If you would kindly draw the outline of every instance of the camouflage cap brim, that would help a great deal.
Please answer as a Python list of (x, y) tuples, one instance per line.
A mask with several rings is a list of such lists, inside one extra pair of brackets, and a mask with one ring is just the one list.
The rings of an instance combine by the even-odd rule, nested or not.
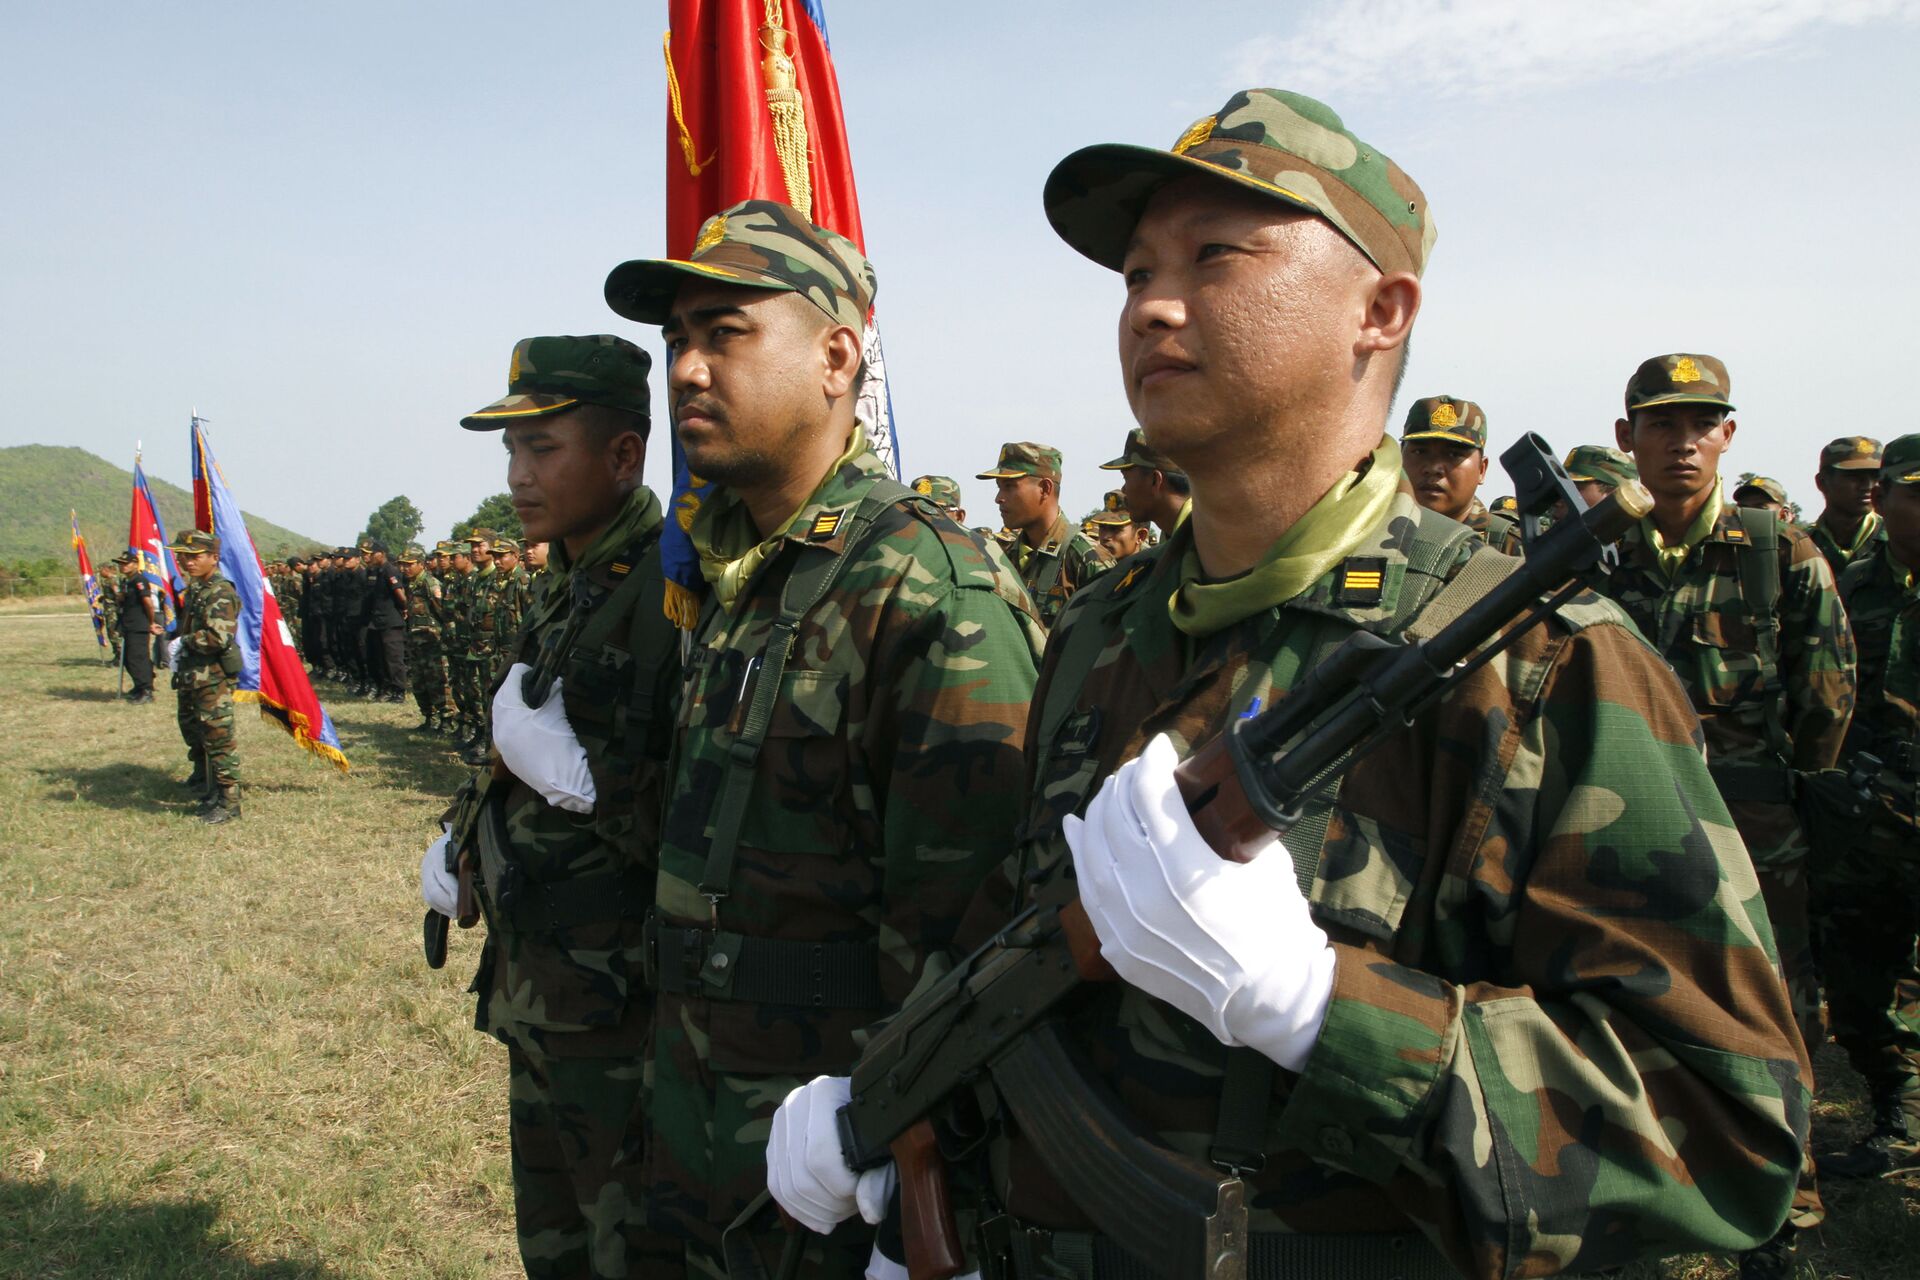
[(1671, 404), (1699, 404), (1719, 407), (1730, 412), (1735, 411), (1735, 406), (1724, 398), (1712, 395), (1675, 393), (1657, 396), (1635, 402), (1629, 406), (1629, 412)]
[(1059, 162), (1048, 176), (1043, 193), (1046, 216), (1058, 235), (1076, 251), (1108, 269), (1119, 271), (1141, 214), (1155, 193), (1173, 180), (1196, 174), (1254, 191), (1309, 214), (1322, 215), (1322, 211), (1310, 198), (1250, 175), (1165, 150), (1130, 144), (1098, 144), (1075, 151)]
[(996, 469), (976, 474), (976, 478), (993, 480), (1019, 478), (1037, 474), (1029, 471), (1010, 469)]
[(1099, 469), (1113, 471), (1125, 470), (1140, 464), (1126, 457), (1121, 457), (1099, 465)]
[(1481, 442), (1469, 436), (1447, 431), (1427, 431), (1406, 434), (1401, 437), (1401, 442), (1405, 443), (1423, 440), (1438, 440), (1465, 445), (1475, 449), (1484, 448)]
[(577, 397), (535, 393), (531, 394), (510, 394), (461, 419), (459, 424), (466, 429), (478, 431), (501, 429), (515, 422), (554, 413), (574, 406), (580, 403)]
[(1111, 512), (1103, 511), (1089, 517), (1089, 523), (1098, 526), (1107, 526), (1120, 527), (1130, 525), (1134, 522), (1132, 516), (1126, 512)]
[(664, 325), (670, 317), (673, 302), (685, 280), (696, 279), (770, 291), (798, 292), (792, 284), (775, 276), (740, 265), (667, 259), (651, 260), (630, 260), (611, 270), (604, 287), (605, 300), (615, 313), (642, 324)]

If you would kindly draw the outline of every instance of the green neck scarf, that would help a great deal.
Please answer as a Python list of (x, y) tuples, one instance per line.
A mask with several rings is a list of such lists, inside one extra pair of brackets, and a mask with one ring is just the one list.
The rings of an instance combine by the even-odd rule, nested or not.
[(1355, 551), (1386, 515), (1401, 480), (1400, 445), (1385, 436), (1367, 460), (1341, 480), (1278, 539), (1255, 567), (1231, 578), (1213, 582), (1205, 581), (1198, 554), (1189, 535), (1180, 566), (1180, 584), (1168, 601), (1170, 617), (1178, 630), (1193, 638), (1215, 634), (1251, 616), (1279, 606), (1301, 594), (1330, 569)]
[(1828, 536), (1844, 555), (1850, 558), (1858, 553), (1875, 534), (1881, 526), (1882, 518), (1877, 512), (1870, 511), (1865, 514), (1850, 543), (1842, 543), (1831, 525), (1825, 521), (1824, 514), (1819, 522)]
[(563, 542), (555, 541), (549, 550), (552, 567), (559, 577), (565, 577), (576, 571), (593, 570), (611, 562), (632, 543), (662, 522), (662, 510), (656, 496), (647, 487), (639, 486), (629, 493), (612, 521), (583, 552), (576, 563), (572, 560)]
[[(814, 503), (812, 495), (804, 502), (780, 529), (759, 540), (746, 505), (729, 491), (719, 488), (697, 516), (690, 534), (698, 554), (702, 576), (714, 590), (720, 607), (729, 612), (749, 581)], [(866, 448), (865, 424), (856, 423), (848, 448), (825, 472), (814, 494)]]

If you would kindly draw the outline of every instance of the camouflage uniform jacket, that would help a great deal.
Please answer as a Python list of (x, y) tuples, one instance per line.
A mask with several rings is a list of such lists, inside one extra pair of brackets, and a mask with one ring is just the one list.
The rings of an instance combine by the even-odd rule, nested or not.
[(206, 580), (190, 579), (182, 599), (179, 635), (182, 645), (178, 666), (173, 678), (173, 688), (190, 688), (216, 684), (231, 679), (222, 669), (222, 657), (237, 645), (236, 632), (240, 614), (240, 602), (236, 589), (228, 579), (216, 572)]
[(490, 656), (496, 653), (503, 640), (495, 631), (497, 620), (496, 611), (500, 587), (506, 580), (494, 564), (490, 563), (485, 567), (473, 570), (469, 575), (463, 633), (466, 638), (468, 651), (473, 657)]
[(1105, 552), (1079, 528), (1060, 513), (1042, 546), (1033, 548), (1019, 533), (1004, 545), (1007, 555), (1019, 572), (1042, 624), (1051, 627), (1074, 592), (1112, 566)]
[[(872, 998), (855, 1008), (842, 998), (811, 1007), (739, 997), (711, 985), (723, 969), (686, 962), (699, 978), (675, 984), (665, 950), (649, 1067), (653, 1096), (648, 1182), (655, 1225), (710, 1242), (765, 1185), (764, 1148), (771, 1114), (788, 1091), (820, 1074), (846, 1074), (857, 1056), (856, 1034), (951, 967), (950, 947), (964, 908), (1005, 849), (1022, 802), (1021, 744), (1043, 636), (1024, 591), (974, 535), (910, 494), (884, 507), (851, 549), (846, 541), (861, 504), (886, 471), (870, 449), (852, 453), (820, 484), (728, 610), (710, 600), (696, 634), (682, 701), (656, 899), (662, 939), (713, 927), (772, 949), (833, 949)], [(701, 893), (721, 789), (789, 579), (844, 551), (851, 552), (827, 593), (802, 615), (743, 810), (736, 863), (717, 905)], [(722, 513), (710, 499), (692, 528), (697, 546)]]
[(114, 636), (119, 630), (123, 589), (121, 576), (117, 575), (111, 579), (99, 578), (96, 598), (103, 632), (109, 637)]
[[(540, 675), (557, 674), (569, 723), (586, 752), (597, 800), (590, 817), (553, 807), (516, 777), (484, 775), (455, 801), (453, 829), (462, 833), (468, 806), (483, 804), (494, 787), (506, 787), (500, 803), (512, 859), (525, 880), (515, 918), (505, 917), (483, 890), (490, 932), (471, 990), (478, 994), (475, 1028), (525, 1050), (553, 1056), (639, 1055), (645, 1040), (651, 1007), (644, 983), (643, 922), (655, 875), (661, 805), (680, 678), (678, 634), (663, 612), (664, 579), (660, 567), (661, 508), (653, 493), (641, 487), (631, 495), (621, 515), (574, 566), (555, 543), (556, 588), (532, 617), (515, 657)], [(554, 894), (549, 927), (526, 927), (525, 907), (540, 893)]]
[(423, 570), (406, 582), (408, 601), (407, 627), (410, 633), (416, 636), (437, 640), (444, 639), (448, 607), (447, 596), (440, 579), (429, 570)]
[[(1614, 606), (1585, 595), (1473, 675), (1345, 777), (1328, 824), (1310, 902), (1338, 955), (1330, 1009), (1303, 1073), (1278, 1071), (1265, 1128), (1265, 1169), (1246, 1178), (1255, 1232), (1426, 1233), (1466, 1275), (1492, 1277), (1589, 1270), (1703, 1246), (1738, 1247), (1771, 1235), (1788, 1207), (1807, 1124), (1810, 1080), (1781, 981), (1755, 875), (1703, 764), (1697, 723), (1681, 690)], [(1357, 629), (1389, 633), (1401, 591), (1411, 589), (1413, 538), (1441, 537), (1454, 523), (1418, 507), (1405, 486), (1359, 556), (1337, 565), (1298, 597), (1204, 638), (1185, 637), (1168, 616), (1191, 526), (1077, 597), (1049, 641), (1026, 753), (1034, 777), (1020, 860), (995, 882), (1050, 897), (1072, 869), (1061, 823), (1154, 734), (1167, 733), (1184, 756), (1255, 706), (1272, 706), (1322, 654)], [(1200, 1023), (1118, 981), (1091, 987), (1066, 1019), (1093, 1070), (1164, 1143), (1205, 1161), (1215, 1131), (1227, 1051)], [(1031, 1152), (1003, 1134), (992, 1151), (1002, 1204), (1017, 1217), (1059, 1228), (1089, 1229)], [(1441, 561), (1435, 577), (1451, 578), (1477, 549), (1467, 542)]]
[(1841, 577), (1840, 590), (1859, 650), (1859, 707), (1847, 740), (1848, 754), (1869, 751), (1884, 762), (1879, 791), (1890, 815), (1908, 827), (1919, 825), (1920, 758), (1916, 758), (1915, 740), (1920, 739), (1920, 589), (1909, 572), (1895, 562), (1884, 541), (1872, 557), (1855, 560)]
[(1873, 558), (1886, 544), (1887, 536), (1881, 517), (1875, 512), (1869, 512), (1864, 518), (1863, 527), (1856, 531), (1855, 544), (1851, 551), (1841, 545), (1828, 523), (1824, 512), (1806, 530), (1822, 556), (1826, 559), (1836, 579), (1853, 563)]
[(471, 570), (465, 571), (450, 569), (447, 577), (443, 582), (444, 618), (442, 632), (443, 647), (450, 658), (465, 657), (468, 633), (467, 619), (471, 601), (473, 574)]
[(1521, 555), (1524, 549), (1518, 522), (1508, 516), (1492, 512), (1476, 496), (1460, 521), (1480, 535), (1480, 540), (1494, 549), (1510, 555)]
[(526, 597), (524, 576), (517, 567), (511, 574), (494, 573), (494, 588), (491, 600), (492, 631), (497, 645), (503, 653), (513, 647), (526, 611)]
[[(1649, 518), (1630, 528), (1618, 545), (1620, 564), (1601, 589), (1619, 603), (1679, 677), (1703, 723), (1709, 760), (1725, 789), (1735, 766), (1812, 771), (1835, 766), (1854, 705), (1854, 645), (1831, 571), (1803, 530), (1779, 520), (1777, 563), (1782, 582), (1777, 603), (1779, 669), (1769, 682), (1762, 659), (1756, 602), (1747, 601), (1738, 566), (1746, 536), (1737, 507), (1726, 504), (1710, 534), (1697, 545), (1669, 581), (1658, 560)], [(1781, 802), (1734, 798), (1730, 806), (1752, 858), (1760, 866), (1790, 865), (1806, 858), (1807, 845), (1793, 808)]]

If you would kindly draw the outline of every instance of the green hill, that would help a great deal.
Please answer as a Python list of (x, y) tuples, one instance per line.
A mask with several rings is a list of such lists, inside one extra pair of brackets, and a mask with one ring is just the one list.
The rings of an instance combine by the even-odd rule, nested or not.
[[(72, 559), (68, 514), (73, 509), (94, 559), (109, 558), (124, 550), (129, 518), (132, 473), (77, 447), (29, 445), (0, 448), (0, 562), (11, 563), (51, 556), (70, 566)], [(320, 541), (242, 512), (258, 552), (268, 558), (321, 545)], [(192, 526), (192, 493), (158, 479), (149, 471), (148, 480), (169, 535)]]

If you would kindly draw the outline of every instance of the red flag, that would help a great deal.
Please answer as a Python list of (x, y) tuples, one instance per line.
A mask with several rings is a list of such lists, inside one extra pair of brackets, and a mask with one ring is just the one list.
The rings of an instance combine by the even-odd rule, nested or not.
[(89, 605), (98, 644), (102, 647), (108, 647), (104, 617), (100, 603), (98, 586), (84, 537), (78, 529), (76, 513), (70, 508), (70, 520), (72, 531), (72, 546), (76, 553), (85, 596)]

